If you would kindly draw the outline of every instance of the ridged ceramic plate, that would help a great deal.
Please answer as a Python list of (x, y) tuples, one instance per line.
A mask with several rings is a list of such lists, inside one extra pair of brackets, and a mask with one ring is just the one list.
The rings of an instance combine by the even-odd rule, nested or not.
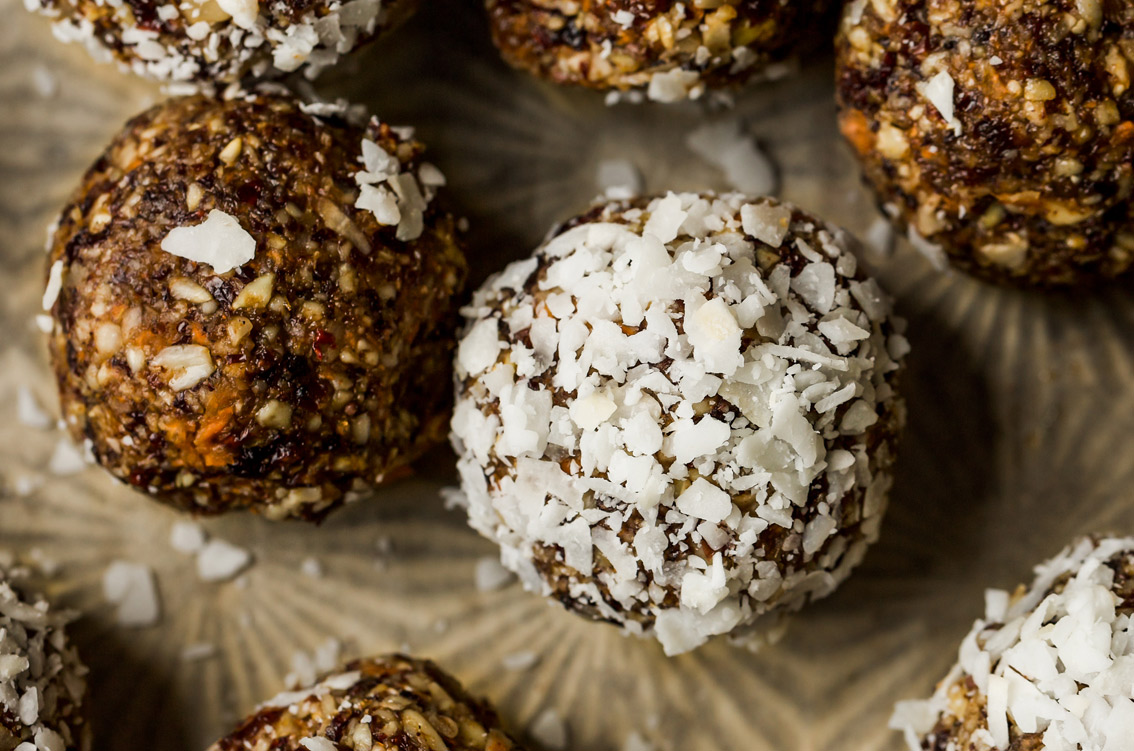
[[(206, 523), (208, 533), (251, 549), (257, 560), (240, 582), (205, 583), (167, 540), (176, 515), (90, 469), (61, 477), (47, 468), (61, 434), (24, 425), (16, 417), (16, 391), (26, 386), (51, 410), (55, 404), (41, 340), (32, 323), (41, 291), (43, 230), (80, 175), (124, 120), (161, 96), (157, 87), (127, 77), (52, 39), (45, 21), (27, 14), (17, 0), (0, 0), (0, 249), (5, 294), (0, 297), (0, 548), (46, 557), (60, 567), (47, 585), (52, 596), (86, 613), (75, 632), (92, 671), (92, 707), (99, 750), (199, 751), (260, 700), (281, 690), (294, 653), (337, 639), (347, 656), (404, 648), (437, 659), (498, 705), (508, 724), (522, 733), (548, 707), (567, 721), (571, 748), (616, 751), (635, 732), (659, 751), (865, 751), (898, 748), (885, 723), (894, 699), (927, 693), (952, 660), (958, 640), (981, 610), (984, 587), (1012, 585), (1077, 533), (1111, 529), (1134, 533), (1134, 306), (1125, 287), (1070, 298), (1001, 290), (937, 271), (908, 247), (873, 260), (910, 322), (909, 423), (884, 537), (841, 591), (794, 618), (783, 641), (755, 655), (718, 643), (678, 659), (666, 659), (658, 648), (568, 614), (513, 585), (486, 593), (473, 586), (476, 563), (495, 554), (438, 495), (455, 477), (451, 454), (441, 448), (423, 464), (428, 470), (336, 515), (320, 528), (240, 516)], [(471, 221), (475, 280), (529, 252), (553, 223), (581, 210), (597, 192), (595, 173), (602, 160), (624, 157), (640, 166), (648, 190), (727, 188), (720, 173), (687, 150), (685, 135), (707, 121), (740, 118), (781, 171), (781, 195), (864, 235), (878, 217), (835, 131), (830, 60), (815, 60), (794, 77), (743, 92), (732, 111), (700, 106), (604, 106), (601, 95), (555, 89), (508, 70), (491, 51), (482, 17), (465, 3), (437, 1), (407, 26), (328, 73), (315, 87), (321, 94), (363, 101), (387, 121), (414, 124), (450, 180), (452, 196)], [(159, 625), (123, 630), (102, 595), (102, 571), (113, 560), (141, 562), (155, 570), (163, 608)], [(183, 649), (212, 644), (216, 652), (187, 662)], [(300, 572), (308, 557), (320, 562), (321, 578)]]

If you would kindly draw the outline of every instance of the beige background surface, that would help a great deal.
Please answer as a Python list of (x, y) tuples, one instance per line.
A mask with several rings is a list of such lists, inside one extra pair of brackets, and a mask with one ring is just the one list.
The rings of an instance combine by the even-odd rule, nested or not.
[[(339, 638), (347, 656), (405, 647), (437, 659), (498, 705), (510, 726), (520, 731), (548, 706), (568, 720), (571, 748), (615, 751), (636, 731), (662, 751), (865, 751), (898, 748), (885, 722), (894, 699), (926, 693), (951, 663), (957, 642), (980, 611), (984, 586), (1011, 586), (1078, 532), (1134, 529), (1134, 309), (1125, 286), (1069, 298), (999, 290), (934, 270), (907, 247), (878, 262), (879, 274), (900, 300), (914, 347), (905, 383), (911, 416), (884, 538), (842, 591), (795, 618), (784, 641), (755, 656), (720, 643), (671, 661), (656, 647), (570, 615), (513, 586), (484, 593), (473, 587), (475, 562), (495, 552), (443, 506), (437, 490), (455, 481), (450, 452), (438, 449), (418, 476), (313, 528), (243, 516), (205, 523), (210, 533), (247, 547), (257, 556), (246, 586), (198, 581), (191, 558), (172, 551), (167, 540), (176, 515), (116, 484), (98, 470), (56, 477), (45, 466), (60, 434), (23, 426), (15, 417), (15, 391), (22, 384), (55, 409), (40, 337), (31, 323), (41, 293), (43, 229), (83, 171), (125, 119), (161, 96), (157, 88), (90, 61), (82, 49), (52, 40), (45, 20), (28, 15), (17, 0), (0, 0), (0, 312), (0, 547), (26, 553), (37, 547), (61, 566), (50, 593), (87, 613), (75, 632), (93, 672), (91, 705), (100, 750), (192, 751), (203, 748), (257, 702), (281, 689), (293, 652)], [(604, 158), (629, 158), (642, 168), (648, 190), (724, 188), (721, 174), (685, 149), (688, 130), (711, 119), (741, 117), (782, 171), (782, 196), (863, 234), (877, 216), (834, 129), (830, 61), (812, 61), (798, 77), (746, 91), (730, 113), (697, 106), (605, 106), (599, 94), (554, 90), (504, 68), (489, 47), (480, 15), (454, 0), (434, 0), (412, 23), (325, 76), (316, 90), (364, 102), (388, 121), (414, 124), (452, 183), (451, 198), (472, 223), (471, 264), (478, 279), (530, 250), (552, 223), (581, 210), (596, 192), (595, 171)], [(147, 562), (157, 573), (164, 617), (157, 628), (121, 630), (101, 594), (102, 570), (113, 559)], [(217, 645), (216, 657), (185, 663), (182, 647), (203, 642)], [(529, 650), (539, 657), (529, 670), (506, 669), (504, 657)], [(319, 580), (300, 573), (301, 562), (313, 555), (326, 571)], [(51, 97), (37, 93), (36, 76), (59, 85)], [(27, 497), (14, 491), (28, 481), (41, 484)]]

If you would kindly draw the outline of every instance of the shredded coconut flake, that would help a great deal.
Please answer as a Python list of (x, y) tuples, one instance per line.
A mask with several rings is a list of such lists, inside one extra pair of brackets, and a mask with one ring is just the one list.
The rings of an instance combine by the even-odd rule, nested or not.
[(229, 580), (235, 577), (251, 563), (252, 557), (249, 551), (222, 540), (211, 540), (202, 547), (198, 553), (197, 560), (197, 569), (199, 577), (204, 581), (220, 581)]
[(252, 260), (256, 251), (256, 241), (240, 224), (236, 218), (219, 210), (212, 209), (204, 222), (198, 225), (173, 228), (161, 242), (161, 248), (166, 252), (195, 262), (209, 264), (215, 273), (223, 274)]

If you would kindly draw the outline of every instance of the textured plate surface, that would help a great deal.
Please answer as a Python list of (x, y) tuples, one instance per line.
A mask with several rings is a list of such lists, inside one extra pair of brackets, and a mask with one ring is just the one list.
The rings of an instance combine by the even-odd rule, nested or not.
[[(346, 656), (403, 648), (437, 659), (497, 704), (509, 725), (520, 732), (547, 707), (566, 718), (572, 748), (616, 751), (634, 731), (660, 751), (844, 751), (898, 748), (885, 722), (895, 698), (926, 694), (952, 661), (957, 642), (981, 610), (985, 586), (1012, 586), (1079, 532), (1134, 529), (1134, 308), (1126, 287), (1073, 297), (1000, 290), (936, 270), (908, 247), (873, 261), (910, 321), (909, 424), (883, 539), (839, 593), (794, 618), (784, 640), (755, 656), (718, 643), (676, 660), (665, 659), (659, 648), (574, 617), (512, 586), (485, 593), (473, 586), (476, 562), (495, 551), (443, 505), (438, 490), (455, 480), (450, 453), (442, 448), (421, 465), (431, 468), (314, 528), (241, 516), (205, 523), (210, 534), (250, 548), (257, 560), (242, 582), (204, 583), (167, 541), (176, 515), (127, 490), (94, 469), (62, 476), (47, 470), (60, 433), (26, 426), (16, 419), (16, 393), (21, 386), (55, 409), (40, 336), (32, 324), (41, 291), (43, 229), (79, 176), (125, 119), (161, 96), (157, 88), (91, 62), (83, 50), (54, 42), (44, 20), (27, 15), (17, 0), (0, 0), (0, 262), (5, 288), (0, 311), (0, 548), (42, 555), (60, 565), (48, 591), (86, 614), (75, 631), (93, 673), (92, 709), (100, 750), (196, 751), (204, 747), (259, 701), (281, 689), (294, 652), (338, 638)], [(781, 195), (864, 235), (878, 216), (835, 132), (830, 61), (811, 62), (797, 77), (747, 90), (729, 112), (698, 106), (604, 106), (601, 95), (552, 89), (506, 69), (491, 52), (480, 15), (455, 0), (436, 0), (407, 27), (351, 58), (316, 85), (320, 94), (360, 100), (388, 121), (414, 124), (450, 180), (452, 198), (472, 223), (472, 264), (478, 281), (507, 260), (525, 256), (552, 224), (582, 209), (596, 192), (595, 169), (606, 158), (628, 158), (639, 166), (650, 191), (726, 187), (721, 174), (686, 150), (685, 134), (710, 119), (740, 117), (781, 170)], [(164, 614), (157, 627), (124, 631), (101, 594), (101, 574), (113, 559), (143, 562), (155, 570)], [(186, 662), (185, 645), (215, 644), (213, 655)], [(300, 572), (309, 556), (322, 563), (322, 578)], [(537, 661), (520, 669), (508, 657), (527, 652)]]

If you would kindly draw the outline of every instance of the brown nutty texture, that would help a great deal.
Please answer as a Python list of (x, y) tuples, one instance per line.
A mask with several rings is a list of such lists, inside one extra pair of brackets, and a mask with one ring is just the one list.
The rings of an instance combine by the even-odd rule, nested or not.
[[(362, 127), (306, 115), (292, 97), (260, 94), (231, 101), (199, 96), (170, 100), (132, 119), (85, 176), (60, 219), (47, 262), (63, 261), (63, 287), (51, 312), (56, 322), (49, 343), (66, 422), (75, 438), (89, 441), (96, 459), (115, 476), (173, 506), (202, 515), (249, 508), (273, 518), (322, 519), (354, 484), (373, 485), (405, 470), (407, 464), (446, 436), (456, 295), (467, 272), (452, 216), (430, 202), (420, 238), (405, 243), (395, 238), (396, 227), (379, 225), (370, 211), (354, 208), (361, 142), (366, 136), (397, 155), (405, 171), (420, 163), (422, 145), (399, 138), (387, 125)], [(224, 274), (161, 250), (161, 241), (175, 227), (200, 224), (213, 208), (232, 215), (257, 242), (254, 260)], [(173, 344), (205, 346), (216, 370), (189, 388), (177, 390), (152, 359)]]
[[(1130, 86), (1134, 65), (1134, 5), (1120, 0), (879, 0), (875, 2), (850, 2), (837, 39), (837, 79), (840, 127), (862, 165), (867, 183), (903, 229), (907, 226), (941, 247), (957, 267), (994, 282), (1047, 286), (1078, 284), (1118, 276), (1134, 265), (1134, 97)], [(918, 89), (941, 70), (955, 81), (954, 104), (960, 135)]]
[[(601, 89), (628, 89), (647, 86), (653, 74), (677, 68), (700, 72), (703, 83), (711, 87), (741, 84), (765, 70), (769, 64), (782, 61), (814, 46), (831, 26), (831, 0), (726, 0), (720, 3), (675, 2), (671, 0), (486, 0), (493, 39), (505, 59), (512, 65), (557, 83)], [(752, 61), (734, 69), (736, 48), (745, 48)], [(625, 27), (615, 19), (615, 13), (629, 12), (634, 19)]]
[(264, 707), (245, 719), (237, 729), (211, 746), (208, 751), (302, 751), (300, 740), (320, 737), (334, 743), (336, 748), (364, 751), (522, 751), (521, 747), (504, 733), (493, 708), (472, 696), (452, 677), (430, 661), (415, 659), (401, 654), (354, 661), (344, 666), (341, 672), (360, 671), (361, 677), (349, 688), (311, 696), (285, 707)]

